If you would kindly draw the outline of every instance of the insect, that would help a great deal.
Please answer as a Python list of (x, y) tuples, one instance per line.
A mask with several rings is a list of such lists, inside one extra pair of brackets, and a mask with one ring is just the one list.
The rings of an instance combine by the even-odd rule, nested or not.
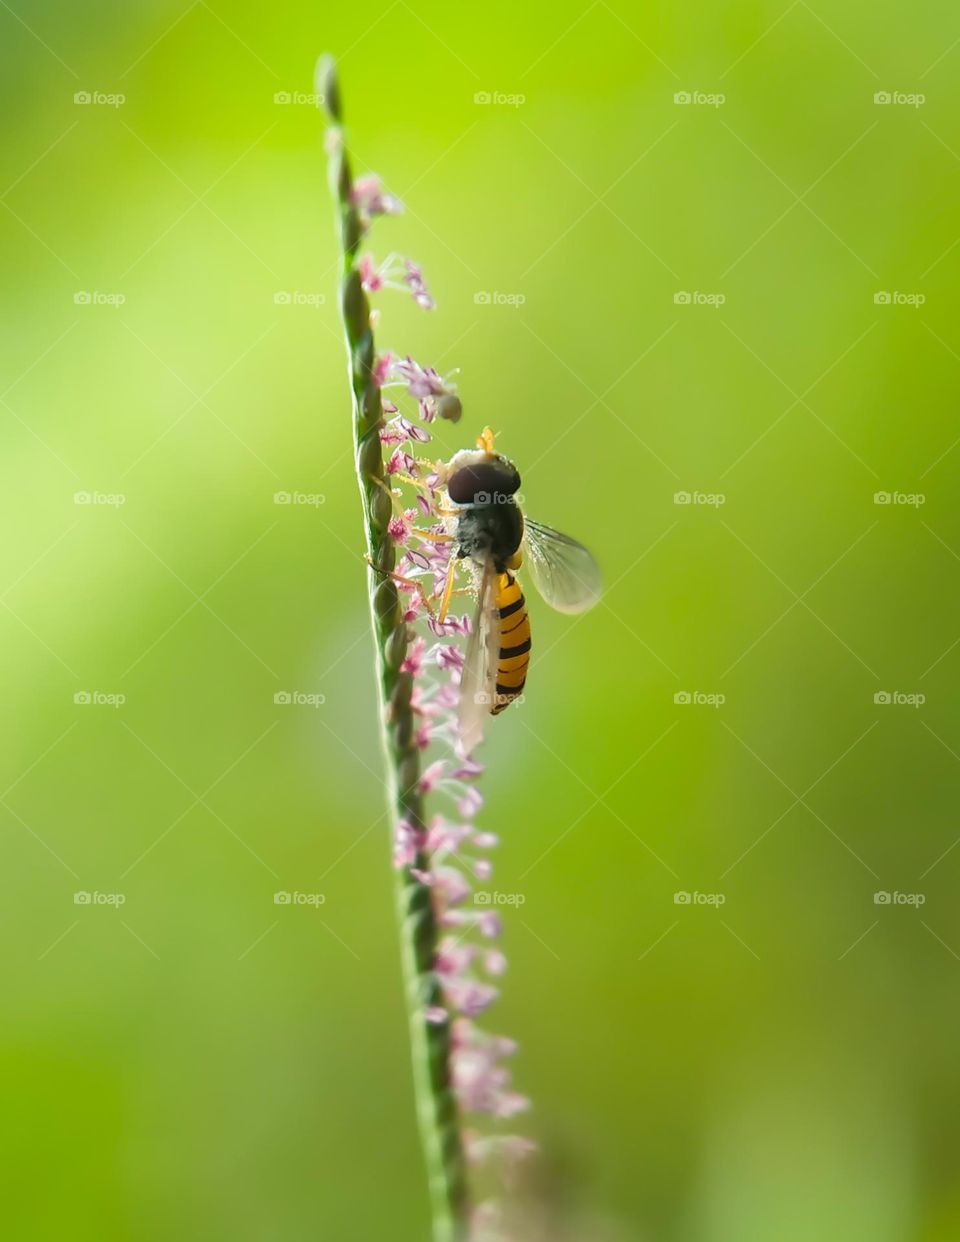
[(522, 479), (514, 463), (495, 451), (493, 431), (486, 427), (474, 450), (462, 450), (438, 467), (438, 481), (445, 487), (453, 509), (445, 511), (452, 522), (451, 534), (456, 548), (439, 615), (445, 617), (457, 562), (468, 558), (478, 569), (477, 606), (461, 679), (459, 714), (461, 742), (467, 754), (481, 741), (487, 715), (497, 715), (519, 697), (524, 689), (531, 648), (531, 626), (517, 572), (524, 563), (544, 600), (560, 612), (573, 614), (585, 611), (597, 602), (602, 591), (599, 567), (585, 546), (549, 527), (524, 518), (516, 499)]

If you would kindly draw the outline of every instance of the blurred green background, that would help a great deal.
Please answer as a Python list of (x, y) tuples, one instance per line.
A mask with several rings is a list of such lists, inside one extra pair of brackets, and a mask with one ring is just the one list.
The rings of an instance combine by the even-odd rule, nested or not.
[[(525, 899), (506, 921), (511, 972), (489, 1025), (518, 1037), (517, 1084), (536, 1104), (522, 1125), (544, 1148), (532, 1178), (549, 1205), (542, 1237), (670, 1242), (937, 1242), (960, 1235), (957, 1032), (960, 1009), (958, 614), (960, 610), (958, 237), (958, 15), (944, 2), (896, 10), (841, 3), (458, 5), (371, 4), (9, 1), (0, 10), (5, 114), (0, 232), (5, 274), (2, 368), (3, 609), (2, 886), (5, 1117), (3, 1233), (14, 1238), (424, 1239), (428, 1227), (402, 1006), (344, 360), (335, 300), (336, 249), (311, 72), (319, 51), (337, 54), (357, 171), (377, 169), (408, 211), (376, 227), (374, 253), (396, 249), (421, 261), (439, 308), (425, 316), (403, 294), (382, 294), (379, 343), (459, 375), (466, 416), (442, 447), (466, 445), (488, 421), (523, 472), (527, 510), (596, 547), (610, 587), (602, 607), (574, 621), (533, 602), (535, 648), (526, 701), (489, 730), (486, 824), (503, 834), (494, 884)], [(277, 889), (324, 894), (323, 906), (275, 906)], [(322, 505), (275, 505), (277, 491), (323, 495)], [(75, 904), (74, 893), (123, 894), (124, 905)], [(324, 703), (275, 705), (274, 694), (295, 689)]]

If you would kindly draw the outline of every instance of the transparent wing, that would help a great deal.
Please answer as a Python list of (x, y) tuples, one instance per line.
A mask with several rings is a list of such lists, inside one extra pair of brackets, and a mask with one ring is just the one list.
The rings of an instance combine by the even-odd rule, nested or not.
[(482, 740), (485, 723), (495, 699), (497, 663), (499, 654), (500, 630), (499, 614), (494, 601), (494, 587), (496, 575), (492, 562), (488, 561), (483, 570), (478, 595), (477, 607), (461, 676), (458, 714), (460, 739), (464, 754), (469, 755)]
[(599, 566), (588, 549), (575, 540), (549, 527), (525, 518), (525, 529), (523, 546), (525, 567), (529, 570), (534, 582), (545, 601), (558, 611), (565, 613), (581, 613), (596, 604), (602, 594), (602, 582)]

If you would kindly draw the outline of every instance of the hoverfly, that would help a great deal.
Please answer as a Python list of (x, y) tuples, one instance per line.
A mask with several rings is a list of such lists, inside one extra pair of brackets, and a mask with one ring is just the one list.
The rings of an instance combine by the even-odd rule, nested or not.
[(481, 741), (486, 716), (498, 714), (523, 693), (531, 645), (531, 629), (525, 599), (515, 573), (524, 562), (544, 601), (560, 612), (573, 614), (585, 611), (597, 603), (602, 591), (600, 570), (592, 554), (581, 543), (540, 523), (525, 519), (515, 498), (522, 480), (514, 463), (494, 450), (494, 433), (486, 427), (474, 450), (462, 450), (438, 467), (437, 480), (445, 488), (453, 509), (446, 511), (453, 522), (452, 533), (455, 551), (441, 613), (443, 619), (451, 592), (454, 564), (468, 558), (478, 569), (477, 606), (461, 679), (459, 714), (461, 742), (467, 754)]

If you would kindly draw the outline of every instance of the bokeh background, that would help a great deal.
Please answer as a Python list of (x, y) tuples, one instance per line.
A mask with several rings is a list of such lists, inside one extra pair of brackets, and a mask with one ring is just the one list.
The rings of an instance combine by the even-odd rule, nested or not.
[[(488, 421), (522, 469), (528, 511), (595, 546), (610, 586), (602, 606), (575, 621), (534, 602), (535, 652), (526, 701), (489, 731), (486, 823), (502, 833), (495, 886), (524, 900), (506, 919), (511, 969), (492, 1024), (518, 1038), (517, 1083), (536, 1103), (523, 1127), (544, 1149), (533, 1178), (549, 1205), (545, 1237), (673, 1242), (940, 1242), (960, 1233), (958, 1142), (960, 651), (958, 114), (960, 22), (952, 7), (771, 2), (710, 5), (374, 3), (356, 8), (301, 2), (2, 3), (2, 406), (3, 852), (4, 1235), (13, 1238), (422, 1240), (428, 1227), (402, 1008), (344, 362), (335, 302), (336, 248), (311, 71), (318, 52), (337, 54), (356, 166), (379, 171), (408, 212), (378, 225), (372, 246), (416, 256), (439, 303), (428, 316), (401, 293), (381, 295), (380, 343), (459, 375), (466, 414), (443, 447), (467, 444)], [(277, 907), (276, 890), (323, 894), (323, 906)], [(122, 894), (124, 904), (75, 904), (75, 893)], [(315, 504), (275, 505), (279, 491), (324, 497)], [(275, 705), (274, 694), (295, 690), (323, 703)]]

